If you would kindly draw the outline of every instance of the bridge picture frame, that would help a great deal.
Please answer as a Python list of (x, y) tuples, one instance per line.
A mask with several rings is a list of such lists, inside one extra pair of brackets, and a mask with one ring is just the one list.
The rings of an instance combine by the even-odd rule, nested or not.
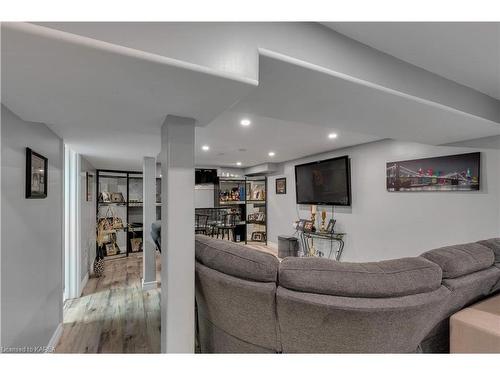
[(387, 162), (386, 167), (386, 187), (388, 192), (425, 192), (478, 191), (480, 190), (480, 176), (481, 152), (468, 153), (441, 156), (392, 162)]

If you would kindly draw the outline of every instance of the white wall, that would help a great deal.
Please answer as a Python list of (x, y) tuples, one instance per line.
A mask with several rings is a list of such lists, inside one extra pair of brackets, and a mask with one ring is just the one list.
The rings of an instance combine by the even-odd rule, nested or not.
[[(385, 172), (386, 162), (475, 151), (477, 149), (452, 147), (440, 147), (384, 140), (376, 142), (348, 148), (289, 162), (283, 164), (280, 173), (269, 177), (268, 229), (270, 242), (277, 243), (277, 235), (293, 233), (292, 223), (300, 213), (300, 218), (309, 218), (309, 206), (296, 206), (294, 165), (344, 155), (351, 157), (352, 208), (335, 207), (336, 230), (347, 233), (343, 261), (371, 261), (417, 255), (427, 250), (441, 246), (478, 240), (500, 235), (500, 150), (482, 150), (481, 192), (431, 192), (391, 193), (386, 191)], [(275, 195), (275, 179), (279, 177), (287, 177), (287, 195)], [(331, 212), (328, 207), (328, 221)]]
[(195, 186), (194, 196), (195, 200), (195, 208), (214, 208), (214, 199), (215, 189), (214, 184), (200, 184)]
[[(1, 172), (2, 176), (1, 189), (2, 211), (1, 243), (2, 247), (1, 262), (1, 307), (2, 343), (3, 347), (22, 346), (47, 345), (62, 319), (63, 270), (62, 261), (63, 241), (62, 237), (63, 141), (43, 124), (25, 122), (2, 105), (1, 111), (2, 117), (1, 142), (2, 146)], [(48, 158), (48, 197), (44, 199), (25, 199), (25, 147), (29, 147)]]
[[(80, 240), (80, 251), (81, 258), (80, 265), (81, 269), (80, 274), (83, 282), (90, 273), (96, 253), (96, 194), (95, 181), (96, 183), (95, 169), (91, 163), (80, 155)], [(86, 192), (86, 174), (87, 172), (93, 175), (93, 192), (91, 201), (87, 201)], [(82, 283), (82, 289), (84, 286)]]

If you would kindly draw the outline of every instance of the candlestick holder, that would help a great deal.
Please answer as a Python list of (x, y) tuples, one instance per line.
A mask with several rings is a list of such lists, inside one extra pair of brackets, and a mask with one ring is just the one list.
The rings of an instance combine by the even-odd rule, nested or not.
[(322, 218), (320, 229), (321, 232), (325, 232), (326, 230), (325, 221), (326, 223), (326, 210), (323, 210), (321, 214), (321, 220)]

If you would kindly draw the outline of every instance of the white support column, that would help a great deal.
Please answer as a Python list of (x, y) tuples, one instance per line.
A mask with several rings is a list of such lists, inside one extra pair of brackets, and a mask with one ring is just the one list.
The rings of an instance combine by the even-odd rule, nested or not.
[(156, 159), (152, 157), (144, 157), (143, 162), (143, 281), (142, 279), (143, 290), (153, 289), (157, 287), (156, 276), (155, 244), (151, 236), (151, 226), (156, 218), (156, 209), (155, 205), (156, 199)]
[(194, 224), (194, 140), (195, 120), (191, 119), (168, 115), (161, 129), (162, 150), (160, 156), (162, 175), (162, 223), (161, 236), (162, 240), (161, 303), (161, 344), (162, 352), (171, 353), (194, 353), (195, 329), (194, 302), (195, 297)]

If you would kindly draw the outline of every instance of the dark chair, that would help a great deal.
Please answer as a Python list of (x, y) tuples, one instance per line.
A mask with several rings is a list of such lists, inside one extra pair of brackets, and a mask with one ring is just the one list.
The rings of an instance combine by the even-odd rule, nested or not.
[(158, 250), (161, 254), (161, 221), (157, 221), (151, 224), (151, 235), (154, 242), (157, 247)]
[(209, 228), (207, 224), (209, 216), (210, 215), (200, 214), (195, 214), (195, 234), (202, 234), (206, 235), (208, 234), (208, 230)]
[[(228, 240), (232, 240), (235, 241), (235, 231), (237, 219), (239, 218), (239, 214), (235, 213), (228, 213), (230, 214), (225, 214), (223, 217), (222, 223), (217, 225), (216, 228), (216, 237), (219, 238), (219, 234), (222, 234), (222, 239), (226, 238), (225, 237), (226, 232), (227, 234)], [(230, 234), (231, 232), (231, 236), (230, 238)]]

